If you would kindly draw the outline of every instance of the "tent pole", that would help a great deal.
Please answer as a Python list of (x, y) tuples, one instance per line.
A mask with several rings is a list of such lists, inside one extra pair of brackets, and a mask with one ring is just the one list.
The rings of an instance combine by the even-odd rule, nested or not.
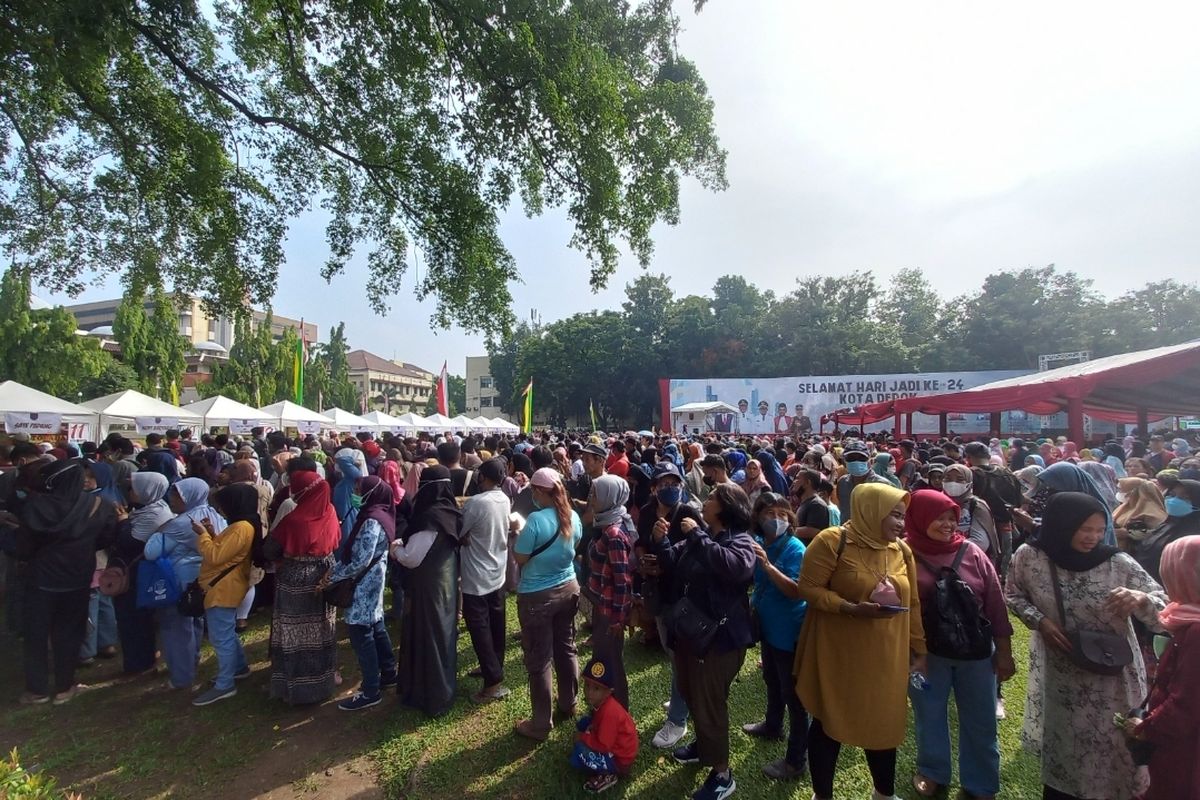
[(893, 437), (897, 439), (902, 435), (901, 422), (901, 412), (897, 409), (894, 414)]
[(941, 412), (939, 415), (939, 434), (944, 437), (948, 435), (948, 416), (947, 412)]
[(905, 416), (905, 424), (908, 438), (912, 438), (913, 434), (913, 412), (908, 412)]
[(990, 413), (990, 430), (994, 435), (999, 436), (1001, 432), (1002, 418), (1002, 412), (997, 412)]
[(1137, 408), (1137, 418), (1138, 434), (1144, 441), (1148, 442), (1149, 431), (1148, 414), (1148, 410), (1144, 407)]
[(1071, 397), (1068, 401), (1068, 420), (1069, 434), (1072, 441), (1080, 443), (1081, 446), (1084, 445), (1084, 424), (1083, 399), (1079, 397)]

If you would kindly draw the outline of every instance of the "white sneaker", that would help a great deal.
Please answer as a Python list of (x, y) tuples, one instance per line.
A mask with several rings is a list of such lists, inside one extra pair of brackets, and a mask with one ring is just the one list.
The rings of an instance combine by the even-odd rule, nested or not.
[(872, 796), (873, 800), (899, 800), (898, 796), (894, 795), (886, 796), (882, 794), (877, 791), (873, 791), (873, 795)]
[(656, 748), (663, 749), (669, 749), (674, 747), (689, 732), (686, 723), (682, 725), (677, 725), (667, 720), (662, 727), (653, 738), (653, 744)]
[(663, 703), (662, 706), (664, 710), (669, 710), (671, 702), (669, 698), (668, 700)]
[(1006, 719), (1006, 711), (1004, 702), (1002, 698), (998, 698), (996, 702), (995, 715), (997, 720), (1002, 720)]

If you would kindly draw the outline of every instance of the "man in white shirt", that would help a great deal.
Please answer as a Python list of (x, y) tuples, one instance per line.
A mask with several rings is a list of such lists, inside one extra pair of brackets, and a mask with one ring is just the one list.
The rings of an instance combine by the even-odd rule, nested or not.
[(462, 614), (480, 664), (483, 688), (471, 697), (476, 703), (486, 703), (507, 696), (511, 691), (503, 685), (504, 652), (506, 643), (504, 589), (509, 527), (510, 501), (500, 488), (506, 476), (506, 467), (500, 459), (492, 459), (480, 465), (475, 478), (480, 492), (467, 500), (463, 508), (463, 521), (460, 542), (460, 572), (462, 595)]
[(774, 417), (770, 414), (768, 402), (764, 400), (759, 402), (758, 407), (758, 412), (751, 419), (750, 428), (748, 432), (754, 434), (764, 434), (769, 435), (774, 433)]
[(748, 434), (752, 432), (752, 418), (749, 414), (749, 402), (745, 399), (738, 400), (738, 412), (734, 418), (733, 432), (739, 434)]

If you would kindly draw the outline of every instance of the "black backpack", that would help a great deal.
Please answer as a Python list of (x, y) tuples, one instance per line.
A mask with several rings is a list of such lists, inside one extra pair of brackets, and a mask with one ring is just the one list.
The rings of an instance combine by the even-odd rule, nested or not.
[(993, 643), (990, 623), (981, 612), (973, 590), (957, 573), (970, 543), (963, 541), (950, 567), (936, 567), (916, 554), (916, 559), (934, 575), (934, 601), (922, 605), (922, 619), (928, 651), (941, 657), (959, 660), (979, 660), (992, 655)]

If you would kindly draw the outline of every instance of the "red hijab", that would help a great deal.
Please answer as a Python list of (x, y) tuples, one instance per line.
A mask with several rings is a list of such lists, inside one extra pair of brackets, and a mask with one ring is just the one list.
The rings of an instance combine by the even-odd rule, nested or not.
[(912, 493), (906, 513), (905, 526), (905, 540), (913, 551), (922, 555), (937, 555), (957, 552), (966, 537), (956, 529), (949, 541), (938, 540), (929, 536), (927, 532), (931, 524), (946, 512), (953, 510), (957, 517), (959, 510), (957, 503), (943, 492), (929, 489), (923, 489)]
[(292, 474), (289, 482), (290, 498), (296, 504), (294, 509), (279, 521), (271, 533), (283, 546), (285, 555), (326, 557), (338, 547), (341, 532), (336, 513), (331, 503), (330, 485), (315, 472), (297, 471)]

